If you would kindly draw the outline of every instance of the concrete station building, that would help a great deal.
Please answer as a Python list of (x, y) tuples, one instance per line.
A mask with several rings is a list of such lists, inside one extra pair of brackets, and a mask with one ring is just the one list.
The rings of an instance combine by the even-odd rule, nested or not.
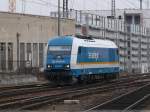
[[(57, 18), (40, 16), (23, 14), (13, 13), (4, 12), (0, 12), (0, 72), (15, 72), (19, 70), (22, 71), (27, 67), (36, 67), (41, 68), (43, 67), (43, 63), (44, 49), (47, 44), (48, 39), (54, 36), (57, 36), (57, 31), (58, 27), (57, 22)], [(75, 33), (75, 21), (71, 19), (65, 20), (67, 19), (63, 19), (61, 22), (61, 34), (64, 35), (71, 35)]]

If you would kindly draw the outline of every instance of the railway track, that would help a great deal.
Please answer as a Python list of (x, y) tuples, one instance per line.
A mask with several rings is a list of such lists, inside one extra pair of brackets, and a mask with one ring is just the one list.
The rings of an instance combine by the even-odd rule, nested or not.
[[(10, 90), (23, 88), (27, 88), (40, 87), (46, 85), (52, 85), (49, 83), (39, 83), (41, 84), (37, 83), (33, 83), (35, 84), (28, 84), (22, 85), (18, 85), (14, 86), (16, 85), (12, 86), (6, 86), (0, 87), (0, 91)], [(144, 75), (148, 75), (150, 73), (147, 73), (143, 74), (138, 74), (134, 75), (136, 74), (131, 74), (127, 76), (121, 76), (121, 79), (126, 79), (133, 78), (137, 77), (136, 78), (140, 77)]]
[[(10, 107), (10, 108), (15, 107), (21, 107), (18, 109), (30, 109), (41, 106), (42, 105), (49, 103), (56, 102), (61, 100), (84, 95), (96, 93), (101, 92), (110, 91), (116, 89), (128, 88), (130, 86), (131, 88), (131, 84), (133, 86), (141, 86), (146, 83), (144, 82), (145, 83), (141, 82), (142, 83), (137, 82), (133, 81), (135, 82), (126, 82), (126, 83), (122, 81), (118, 82), (111, 83), (106, 86), (98, 86), (98, 84), (96, 88), (93, 84), (93, 87), (88, 87), (90, 86), (79, 88), (79, 87), (74, 89), (66, 90), (65, 90), (62, 92), (58, 91), (60, 92), (57, 94), (43, 95), (42, 97), (41, 95), (39, 96), (30, 97), (26, 98), (18, 98), (17, 100), (17, 98), (13, 101), (7, 102), (6, 100), (5, 102), (3, 101), (1, 105), (0, 103), (0, 108), (3, 109)], [(118, 85), (117, 87), (115, 86)]]
[[(8, 108), (8, 106), (10, 107), (14, 106), (15, 107), (22, 107), (19, 109), (30, 109), (41, 106), (42, 105), (49, 103), (56, 102), (61, 100), (68, 99), (73, 97), (77, 97), (85, 95), (87, 95), (95, 93), (109, 91), (113, 90), (115, 85), (114, 86), (108, 87), (103, 87), (103, 88), (101, 87), (84, 89), (80, 90), (79, 88), (79, 90), (75, 90), (65, 91), (58, 94), (49, 95), (34, 97), (26, 99), (22, 99), (22, 98), (17, 101), (1, 105), (0, 108), (1, 106), (4, 107)], [(130, 86), (127, 84), (123, 84), (125, 85), (120, 85), (120, 87), (115, 87), (115, 89), (122, 89), (123, 87), (126, 88), (124, 87), (128, 88)], [(141, 84), (134, 84), (134, 86), (138, 86), (140, 85), (141, 87)], [(21, 101), (21, 105), (20, 103)]]
[[(57, 86), (49, 83), (42, 83), (40, 84), (29, 84), (23, 85), (9, 86), (0, 87), (0, 93), (1, 91), (0, 95), (2, 92), (9, 92), (10, 93), (11, 91), (11, 94), (14, 90), (16, 92), (17, 91), (28, 90), (36, 88), (34, 89), (38, 88), (47, 87), (55, 87)], [(118, 79), (121, 81), (126, 80), (130, 80), (128, 79), (133, 80), (140, 78), (142, 77), (140, 76), (144, 77), (144, 75), (145, 75), (147, 78), (149, 73), (145, 73), (147, 74), (139, 74), (134, 75), (124, 76), (120, 77), (121, 79), (122, 80)], [(114, 81), (116, 81), (115, 79)], [(149, 76), (150, 78), (150, 75)]]
[(138, 100), (134, 103), (125, 109), (124, 112), (130, 111), (133, 110), (144, 110), (145, 107), (150, 105), (150, 103), (147, 104), (144, 102), (149, 101), (150, 101), (150, 94), (148, 94), (146, 95), (140, 99)]
[(149, 100), (150, 98), (150, 83), (147, 84), (135, 90), (119, 96), (120, 97), (117, 97), (109, 101), (103, 103), (99, 105), (93, 107), (83, 112), (97, 111), (104, 110), (102, 111), (107, 111), (118, 110), (122, 112), (128, 112), (132, 110), (135, 110), (140, 109), (139, 106), (140, 105), (142, 105), (144, 101)]
[(49, 83), (39, 83), (41, 84), (37, 83), (33, 83), (35, 84), (28, 84), (18, 85), (10, 86), (6, 86), (0, 87), (0, 91), (12, 90), (16, 89), (25, 88), (30, 88), (33, 87), (31, 88), (36, 87), (41, 87), (39, 86), (49, 85)]
[[(126, 77), (108, 82), (99, 83), (97, 84), (93, 84), (85, 86), (78, 87), (70, 87), (54, 88), (42, 88), (42, 86), (40, 86), (40, 88), (33, 89), (31, 88), (26, 88), (28, 89), (20, 94), (21, 89), (20, 88), (18, 93), (17, 90), (15, 94), (10, 91), (5, 92), (5, 93), (9, 92), (8, 93), (7, 95), (3, 93), (0, 97), (6, 96), (8, 97), (6, 99), (4, 98), (0, 100), (0, 109), (12, 108), (21, 109), (34, 109), (34, 107), (39, 107), (45, 104), (51, 103), (63, 100), (64, 99), (69, 99), (73, 97), (77, 97), (81, 96), (86, 95), (103, 92), (107, 91), (111, 91), (115, 89), (119, 89), (126, 88), (134, 86), (141, 86), (144, 84), (150, 82), (144, 79), (149, 79), (149, 75), (144, 75), (146, 76), (139, 75), (139, 77), (137, 78), (130, 77), (130, 79), (129, 79)], [(24, 97), (22, 96), (21, 95), (21, 94), (25, 96)], [(140, 81), (140, 80), (144, 80), (144, 81)], [(27, 94), (28, 92), (28, 96), (26, 96)], [(37, 94), (34, 93), (36, 92)], [(40, 94), (38, 93), (41, 92)], [(41, 91), (40, 89), (41, 87)]]
[(0, 91), (0, 98), (3, 98), (11, 96), (21, 95), (30, 93), (43, 91), (53, 89), (55, 89), (53, 88), (57, 86), (53, 85), (48, 84), (50, 83), (45, 83), (43, 84), (39, 84), (29, 85), (17, 86), (9, 87), (12, 89), (7, 89), (9, 88), (1, 90)]

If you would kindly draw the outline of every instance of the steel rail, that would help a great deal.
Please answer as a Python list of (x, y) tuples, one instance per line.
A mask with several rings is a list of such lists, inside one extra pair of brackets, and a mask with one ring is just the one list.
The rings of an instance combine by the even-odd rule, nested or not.
[[(80, 92), (80, 94), (76, 94), (75, 96), (78, 96), (86, 94), (95, 93), (92, 91), (98, 92), (102, 92), (115, 89), (113, 88), (118, 89), (116, 88), (121, 89), (121, 86), (120, 88), (115, 86), (118, 85), (118, 87), (121, 83), (126, 83), (126, 85), (124, 84), (124, 87), (128, 87), (131, 83), (131, 85), (135, 83), (137, 85), (139, 84), (140, 86), (140, 83), (135, 81), (137, 81), (138, 78), (138, 80), (146, 79), (150, 76), (147, 74), (146, 76), (144, 73), (142, 77), (142, 75), (137, 78), (133, 78), (133, 76), (130, 80), (130, 78), (126, 78), (114, 80), (109, 82), (108, 85), (102, 86), (104, 87), (99, 87), (95, 88), (96, 85), (99, 86), (101, 85), (99, 84), (88, 85), (86, 88), (89, 88), (90, 86), (93, 87), (91, 86), (95, 87), (92, 89), (85, 89), (85, 86), (77, 88), (74, 88), (74, 92), (76, 93), (76, 92)], [(26, 106), (23, 108), (28, 107), (32, 107), (34, 105), (35, 107), (37, 103), (39, 105), (43, 103), (41, 102), (46, 102), (49, 100), (51, 101), (49, 102), (56, 101), (55, 99), (51, 99), (51, 96), (33, 97), (35, 96), (32, 97), (34, 98), (26, 98), (22, 99), (20, 98), (19, 100), (19, 98), (11, 102), (3, 104), (0, 105), (0, 107), (1, 107), (5, 106), (4, 107), (12, 105), (15, 105), (13, 104), (17, 103), (17, 101), (19, 102), (30, 101), (28, 102), (32, 101), (34, 102), (34, 100), (36, 101), (40, 101), (27, 106)], [(73, 92), (67, 92), (64, 94), (68, 94), (66, 95), (73, 93)], [(40, 102), (42, 101), (36, 99), (41, 99), (44, 98), (44, 101)], [(63, 99), (64, 98), (63, 94), (62, 96), (63, 97), (59, 99)], [(78, 91), (75, 91), (75, 89), (78, 89)], [(108, 83), (106, 82), (104, 83), (102, 84), (104, 84)], [(144, 82), (147, 83), (147, 81)], [(110, 86), (112, 87), (107, 87)], [(71, 97), (73, 96), (72, 94)], [(65, 99), (66, 98), (67, 98), (66, 96)], [(140, 78), (141, 76), (141, 79)], [(82, 89), (84, 90), (81, 90)], [(89, 91), (91, 92), (88, 92)], [(48, 97), (48, 100), (47, 99)], [(58, 98), (57, 99), (58, 101)]]
[(132, 107), (136, 106), (136, 105), (144, 100), (150, 96), (148, 95), (150, 92), (150, 83), (147, 84), (135, 90), (119, 96), (111, 100), (105, 102), (101, 104), (95, 106), (89, 109), (84, 111), (85, 112), (89, 112), (95, 110), (107, 110), (105, 111), (112, 110), (118, 110), (125, 111), (132, 108)]
[(49, 85), (49, 83), (42, 83), (38, 82), (40, 83), (27, 84), (16, 85), (10, 86), (2, 86), (0, 87), (0, 91), (4, 91), (16, 89), (24, 88), (37, 87), (45, 85)]
[(103, 88), (99, 87), (86, 89), (80, 90), (78, 90), (66, 92), (62, 94), (50, 97), (49, 99), (49, 96), (46, 100), (44, 99), (45, 100), (40, 99), (41, 101), (34, 103), (26, 105), (20, 108), (21, 109), (30, 109), (35, 107), (39, 107), (41, 105), (52, 102), (57, 102), (57, 101), (69, 98), (81, 96), (85, 95), (89, 95), (91, 94), (103, 92), (112, 90), (116, 89), (129, 88), (129, 85), (128, 84), (124, 85), (125, 84), (121, 85), (119, 86), (121, 87), (116, 87), (116, 85), (114, 85), (110, 87), (105, 87)]
[(134, 109), (135, 110), (140, 107), (140, 104), (141, 106), (144, 102), (145, 101), (149, 99), (150, 99), (150, 94), (148, 94), (146, 95), (142, 98), (137, 101), (123, 110), (122, 112), (128, 112)]

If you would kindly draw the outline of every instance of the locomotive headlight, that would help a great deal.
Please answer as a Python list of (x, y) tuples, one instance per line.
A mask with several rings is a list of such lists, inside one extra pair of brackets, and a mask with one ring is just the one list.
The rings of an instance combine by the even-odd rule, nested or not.
[(51, 68), (52, 66), (51, 65), (47, 65), (47, 68)]
[(70, 65), (66, 65), (66, 68), (70, 68)]
[(66, 67), (64, 68), (68, 68), (66, 69), (70, 68), (70, 65), (69, 64), (64, 66)]

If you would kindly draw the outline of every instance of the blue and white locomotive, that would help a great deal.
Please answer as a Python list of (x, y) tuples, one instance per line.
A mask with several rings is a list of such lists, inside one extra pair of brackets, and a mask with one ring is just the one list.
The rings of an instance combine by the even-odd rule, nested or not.
[(47, 78), (53, 81), (57, 80), (62, 81), (68, 81), (71, 79), (79, 80), (82, 81), (86, 80), (97, 79), (103, 77), (109, 77), (116, 76), (119, 72), (119, 60), (118, 47), (113, 42), (108, 40), (92, 39), (83, 39), (72, 36), (59, 36), (61, 37), (56, 37), (49, 40), (46, 52), (45, 63), (44, 71)]

